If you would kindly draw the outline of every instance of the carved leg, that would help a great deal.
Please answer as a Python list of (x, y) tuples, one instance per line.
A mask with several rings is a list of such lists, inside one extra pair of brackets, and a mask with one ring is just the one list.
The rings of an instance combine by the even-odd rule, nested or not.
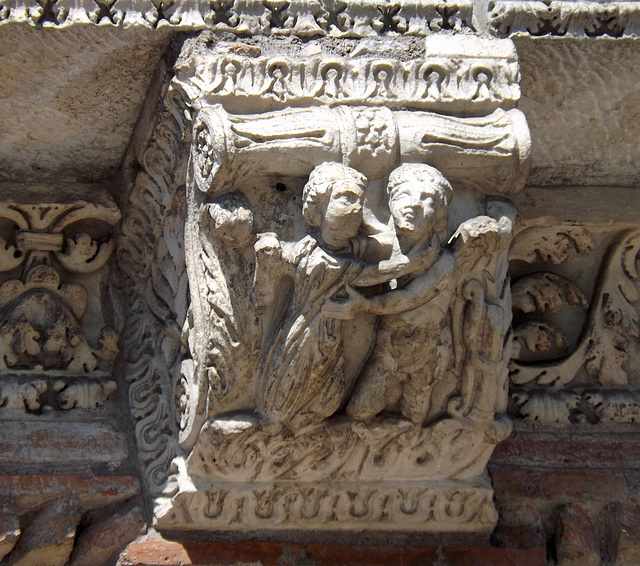
[(351, 399), (346, 408), (347, 413), (354, 418), (361, 420), (370, 420), (385, 409), (392, 393), (393, 386), (396, 381), (397, 364), (389, 357), (380, 357), (376, 356), (364, 373), (356, 387)]
[(436, 359), (431, 359), (429, 364), (425, 365), (422, 371), (410, 374), (404, 385), (401, 406), (401, 411), (402, 415), (408, 418), (416, 425), (422, 425), (431, 405), (431, 395), (434, 378), (434, 374)]

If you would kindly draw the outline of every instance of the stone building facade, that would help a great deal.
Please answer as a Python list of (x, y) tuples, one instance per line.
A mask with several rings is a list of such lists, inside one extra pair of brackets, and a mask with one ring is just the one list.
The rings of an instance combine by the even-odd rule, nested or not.
[(0, 3), (0, 422), (0, 564), (56, 566), (223, 564), (639, 565), (640, 561), (638, 254), (640, 250), (638, 115), (640, 5), (634, 2), (521, 1), (179, 0), (14, 0)]

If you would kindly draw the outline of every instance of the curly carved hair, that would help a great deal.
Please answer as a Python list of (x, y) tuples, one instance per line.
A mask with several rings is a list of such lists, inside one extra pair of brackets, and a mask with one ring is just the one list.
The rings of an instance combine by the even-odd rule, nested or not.
[(324, 205), (328, 199), (336, 183), (349, 179), (356, 181), (362, 193), (362, 200), (364, 197), (364, 193), (367, 183), (367, 178), (361, 173), (354, 169), (340, 163), (334, 162), (328, 162), (315, 167), (311, 173), (308, 180), (303, 189), (303, 215), (308, 224), (313, 227), (318, 227), (320, 226)]
[(433, 190), (433, 194), (437, 197), (436, 202), (436, 210), (435, 229), (442, 241), (446, 236), (446, 226), (448, 219), (448, 207), (453, 197), (453, 190), (450, 183), (439, 170), (434, 167), (425, 164), (417, 163), (408, 163), (400, 166), (391, 172), (388, 180), (387, 189), (387, 194), (390, 200), (394, 193), (399, 187), (408, 182), (417, 182)]

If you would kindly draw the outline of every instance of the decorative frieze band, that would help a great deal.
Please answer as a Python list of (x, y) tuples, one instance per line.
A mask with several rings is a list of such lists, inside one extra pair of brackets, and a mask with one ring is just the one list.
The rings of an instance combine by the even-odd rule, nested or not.
[(389, 0), (381, 2), (374, 0), (354, 1), (318, 0), (183, 0), (176, 2), (165, 2), (161, 0), (25, 0), (5, 0), (0, 5), (0, 24), (8, 21), (23, 22), (40, 27), (65, 27), (76, 24), (92, 24), (125, 27), (144, 27), (154, 29), (167, 26), (187, 30), (215, 29), (242, 35), (292, 35), (305, 38), (326, 36), (356, 38), (392, 33), (421, 36), (442, 30), (473, 30), (473, 3), (469, 0), (459, 0), (452, 2), (441, 0), (393, 2)]
[(271, 110), (288, 106), (317, 105), (386, 106), (393, 109), (413, 108), (447, 113), (484, 114), (499, 107), (512, 109), (520, 97), (519, 70), (516, 53), (512, 43), (498, 44), (499, 50), (488, 40), (458, 36), (447, 51), (436, 38), (427, 39), (425, 57), (404, 62), (392, 59), (319, 57), (303, 58), (273, 57), (248, 57), (231, 54), (206, 55), (199, 59), (197, 55), (177, 69), (177, 77), (190, 98), (201, 105), (228, 103), (227, 109), (241, 111), (249, 104), (255, 109)]
[(603, 424), (612, 423), (635, 423), (640, 422), (640, 391), (633, 389), (610, 389), (600, 388), (547, 390), (537, 389), (524, 389), (512, 388), (510, 395), (509, 408), (510, 413), (513, 417), (531, 422), (560, 424), (577, 423)]
[(490, 3), (490, 11), (489, 24), (492, 31), (500, 36), (528, 35), (537, 36), (616, 37), (637, 37), (640, 32), (640, 3), (631, 1), (603, 2), (559, 1), (526, 1), (498, 0)]
[(487, 482), (448, 482), (441, 485), (416, 482), (369, 485), (359, 483), (318, 483), (314, 484), (285, 482), (278, 484), (223, 484), (212, 490), (182, 493), (171, 508), (156, 508), (159, 528), (183, 528), (186, 523), (193, 529), (235, 531), (240, 528), (281, 530), (301, 528), (326, 531), (351, 529), (383, 531), (426, 530), (433, 532), (479, 532), (492, 530), (498, 517), (493, 502), (493, 491)]
[[(397, 2), (369, 0), (357, 1), (319, 0), (184, 0), (169, 3), (158, 0), (19, 0), (4, 0), (0, 5), (0, 25), (9, 22), (22, 22), (38, 27), (66, 27), (77, 24), (93, 24), (102, 26), (158, 28), (166, 27), (196, 31), (210, 29), (229, 32), (241, 36), (254, 35), (295, 36), (304, 38), (319, 37), (359, 38), (386, 35), (426, 36), (439, 31), (481, 31), (473, 16), (473, 2), (469, 0), (450, 2), (439, 0)], [(632, 1), (605, 2), (494, 0), (489, 4), (488, 30), (502, 37), (515, 35), (597, 37), (637, 37), (640, 29), (640, 3)]]
[(71, 410), (75, 408), (82, 409), (92, 409), (102, 405), (106, 400), (116, 389), (116, 382), (110, 379), (94, 377), (86, 378), (71, 377), (63, 374), (55, 376), (48, 374), (35, 374), (31, 372), (27, 375), (2, 375), (0, 382), (0, 417), (4, 411), (10, 409), (37, 413), (47, 409)]
[(119, 334), (107, 321), (100, 295), (101, 281), (114, 246), (112, 230), (120, 219), (120, 211), (108, 193), (99, 187), (73, 184), (60, 186), (4, 184), (0, 201), (0, 392), (0, 408), (40, 412), (45, 406), (49, 409), (96, 408), (117, 388), (115, 382), (108, 379), (118, 352)]

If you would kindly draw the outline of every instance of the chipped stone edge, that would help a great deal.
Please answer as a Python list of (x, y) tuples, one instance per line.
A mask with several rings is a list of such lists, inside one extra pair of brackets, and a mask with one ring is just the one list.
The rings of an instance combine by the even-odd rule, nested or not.
[(640, 2), (627, 1), (605, 2), (552, 1), (546, 2), (539, 0), (528, 1), (518, 0), (492, 0), (489, 5), (489, 15), (488, 26), (490, 31), (499, 37), (527, 37), (550, 36), (573, 38), (640, 38)]

